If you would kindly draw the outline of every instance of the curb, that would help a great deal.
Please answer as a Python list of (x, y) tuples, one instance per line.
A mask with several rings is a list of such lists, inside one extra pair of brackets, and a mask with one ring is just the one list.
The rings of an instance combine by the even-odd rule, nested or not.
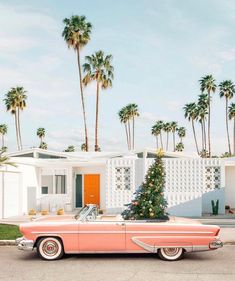
[(0, 240), (0, 246), (15, 246), (16, 245), (15, 240)]
[[(0, 246), (16, 246), (16, 244), (15, 240), (0, 240)], [(223, 245), (235, 245), (235, 241), (225, 241), (224, 240)]]

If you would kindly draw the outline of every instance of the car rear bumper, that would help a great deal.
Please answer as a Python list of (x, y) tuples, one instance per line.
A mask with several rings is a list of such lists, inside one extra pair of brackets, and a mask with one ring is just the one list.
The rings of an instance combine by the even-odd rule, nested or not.
[(34, 241), (25, 239), (26, 238), (22, 237), (17, 239), (16, 238), (16, 242), (15, 240), (18, 249), (21, 250), (32, 251), (34, 247)]

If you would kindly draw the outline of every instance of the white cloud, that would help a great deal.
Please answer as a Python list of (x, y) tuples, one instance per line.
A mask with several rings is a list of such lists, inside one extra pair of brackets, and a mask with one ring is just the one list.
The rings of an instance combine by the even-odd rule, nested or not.
[(218, 56), (224, 61), (226, 62), (227, 61), (231, 61), (235, 60), (235, 48), (230, 48), (232, 49), (227, 49), (223, 51), (219, 52)]
[(138, 121), (147, 122), (152, 122), (152, 123), (158, 120), (165, 120), (166, 118), (166, 116), (162, 115), (154, 114), (150, 112), (141, 112), (140, 117), (138, 117)]

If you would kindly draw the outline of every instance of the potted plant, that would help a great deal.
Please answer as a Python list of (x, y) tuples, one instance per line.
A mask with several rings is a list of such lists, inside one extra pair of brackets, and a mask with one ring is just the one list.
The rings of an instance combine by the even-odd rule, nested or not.
[(49, 214), (48, 210), (41, 210), (41, 215), (48, 215)]
[(65, 209), (61, 208), (57, 210), (57, 215), (64, 215), (64, 210)]
[(34, 209), (29, 209), (28, 214), (30, 216), (36, 215), (36, 210)]

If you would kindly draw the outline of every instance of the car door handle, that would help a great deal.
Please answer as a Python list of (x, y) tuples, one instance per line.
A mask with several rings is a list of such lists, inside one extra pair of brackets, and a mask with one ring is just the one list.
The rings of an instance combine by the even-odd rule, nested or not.
[(117, 223), (116, 224), (116, 225), (123, 226), (125, 226), (125, 223), (123, 222), (119, 222)]

